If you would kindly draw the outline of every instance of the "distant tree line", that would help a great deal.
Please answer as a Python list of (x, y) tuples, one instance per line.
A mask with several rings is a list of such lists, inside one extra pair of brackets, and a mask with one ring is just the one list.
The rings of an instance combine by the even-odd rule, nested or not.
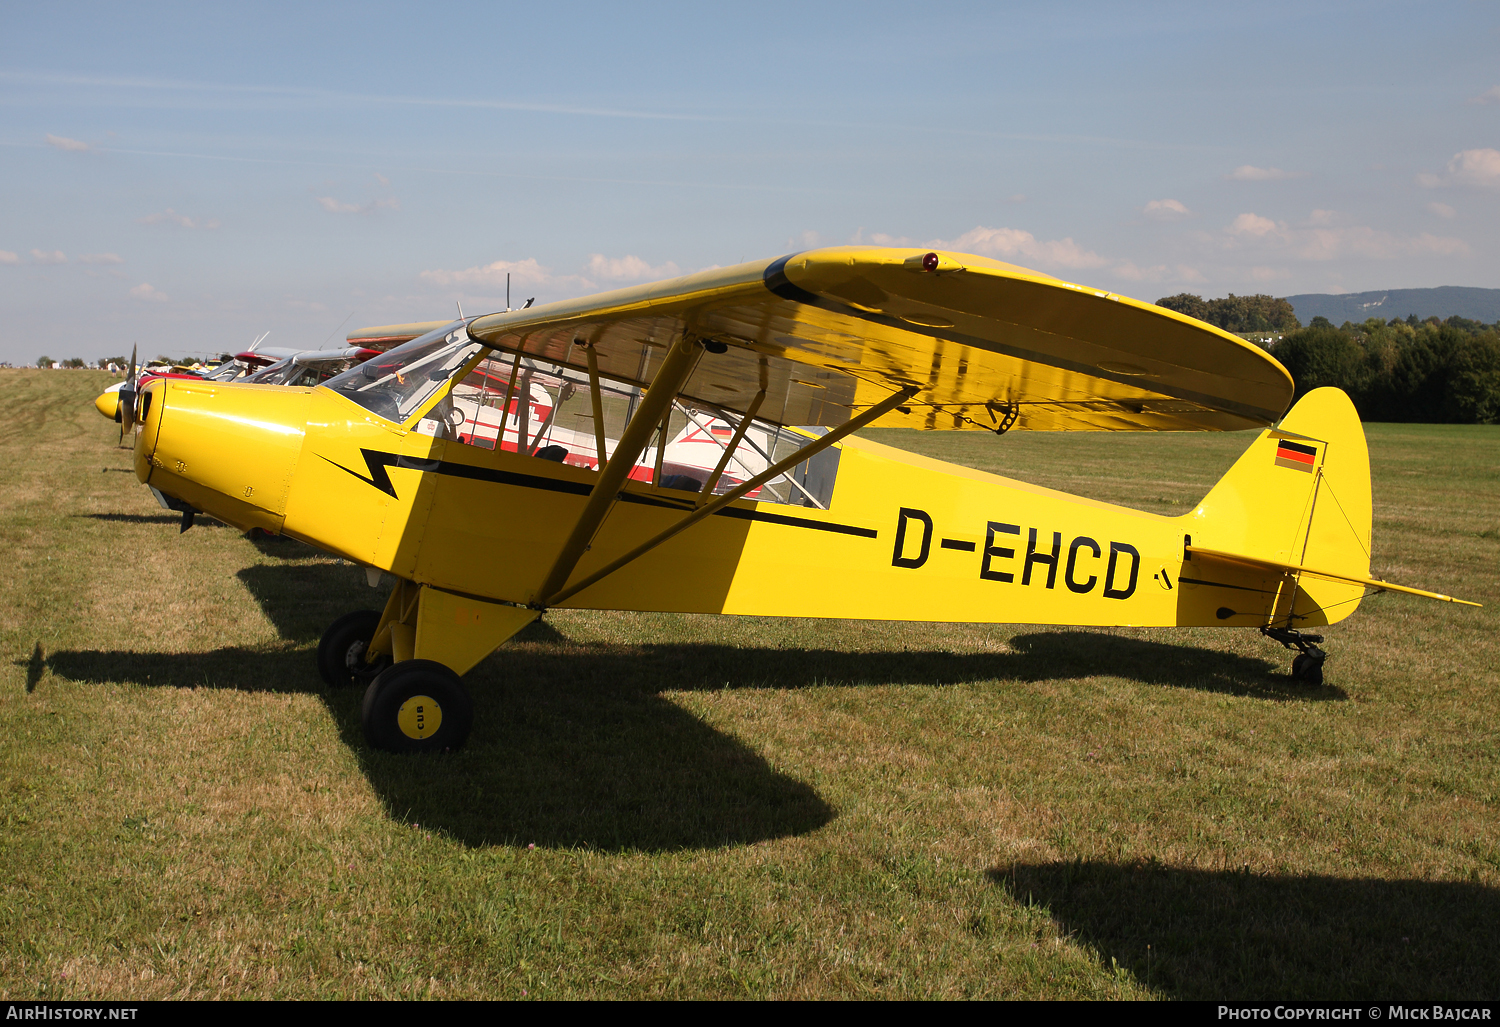
[(1363, 421), (1500, 424), (1500, 325), (1487, 325), (1457, 316), (1441, 321), (1434, 317), (1419, 322), (1413, 315), (1405, 320), (1372, 318), (1358, 325), (1348, 322), (1336, 329), (1326, 318), (1316, 317), (1307, 328), (1285, 335), (1270, 350), (1293, 375), (1298, 397), (1316, 387), (1335, 385), (1350, 394)]
[(1155, 304), (1204, 321), (1229, 332), (1244, 333), (1284, 332), (1302, 327), (1287, 299), (1262, 294), (1247, 296), (1229, 295), (1223, 298), (1206, 300), (1195, 294), (1183, 293), (1159, 299)]
[(1321, 315), (1302, 328), (1287, 300), (1261, 295), (1208, 300), (1188, 293), (1161, 299), (1157, 304), (1197, 318), (1241, 335), (1281, 331), (1281, 336), (1266, 346), (1293, 376), (1297, 398), (1318, 387), (1335, 386), (1349, 394), (1364, 421), (1500, 424), (1500, 323), (1489, 325), (1462, 317), (1383, 320), (1379, 317), (1336, 327)]

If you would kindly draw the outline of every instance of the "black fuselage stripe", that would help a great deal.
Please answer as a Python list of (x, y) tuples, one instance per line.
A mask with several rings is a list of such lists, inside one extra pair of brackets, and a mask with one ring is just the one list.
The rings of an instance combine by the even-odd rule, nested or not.
[[(425, 460), (402, 456), (394, 458), (395, 465), (403, 468), (525, 488), (585, 496), (592, 492), (592, 486), (586, 483), (565, 481), (517, 472), (478, 467), (454, 462)], [(874, 539), (879, 537), (877, 530), (849, 525), (732, 507), (725, 507), (714, 515)], [(685, 513), (693, 507), (693, 501), (685, 500), (680, 503), (658, 497), (622, 492), (619, 497), (622, 502), (679, 510)]]
[(1245, 586), (1241, 586), (1186, 577), (1178, 577), (1179, 584), (1191, 584), (1255, 592), (1268, 595), (1275, 595), (1273, 591)]

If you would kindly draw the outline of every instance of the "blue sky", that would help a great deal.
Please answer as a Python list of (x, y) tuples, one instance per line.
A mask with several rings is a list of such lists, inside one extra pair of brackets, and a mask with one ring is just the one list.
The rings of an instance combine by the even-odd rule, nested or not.
[(1500, 8), (1492, 4), (1100, 4), (574, 4), (284, 5), (22, 4), (5, 0), (0, 18), (0, 360), (99, 355), (235, 349), (268, 330), (268, 344), (311, 347), (348, 328), (503, 306), (507, 269), (519, 298), (554, 299), (812, 246), (861, 241), (935, 245), (982, 253), (1148, 300), (1182, 291), (1292, 294), (1443, 285), (1500, 286)]

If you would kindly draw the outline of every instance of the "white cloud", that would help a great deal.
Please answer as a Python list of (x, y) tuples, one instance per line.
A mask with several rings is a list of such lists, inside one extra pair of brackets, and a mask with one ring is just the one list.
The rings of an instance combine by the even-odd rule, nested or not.
[(1467, 100), (1468, 104), (1487, 105), (1500, 104), (1500, 85), (1497, 85)]
[(30, 256), (35, 263), (44, 264), (62, 264), (67, 262), (67, 256), (61, 251), (44, 251), (37, 249), (30, 250)]
[(1326, 261), (1342, 258), (1386, 259), (1419, 255), (1464, 256), (1470, 252), (1469, 245), (1460, 239), (1423, 233), (1416, 236), (1402, 236), (1365, 226), (1336, 224), (1339, 218), (1336, 212), (1316, 209), (1305, 224), (1297, 227), (1249, 213), (1240, 214), (1225, 230), (1225, 245), (1231, 248), (1246, 248), (1272, 252), (1284, 259), (1288, 257), (1311, 261)]
[(20, 257), (15, 252), (0, 250), (0, 264), (17, 264), (21, 263)]
[(379, 173), (375, 173), (374, 178), (377, 183), (383, 186), (388, 186), (390, 183), (390, 179)]
[(1251, 268), (1251, 277), (1257, 282), (1267, 282), (1291, 277), (1289, 269), (1263, 266), (1256, 266)]
[(677, 265), (670, 261), (654, 267), (641, 258), (631, 255), (620, 258), (607, 258), (598, 253), (590, 255), (586, 271), (587, 277), (608, 282), (624, 282), (677, 277), (682, 273)]
[(1128, 281), (1157, 283), (1174, 281), (1183, 282), (1200, 282), (1205, 280), (1205, 276), (1192, 267), (1180, 264), (1173, 267), (1165, 265), (1156, 265), (1148, 267), (1141, 267), (1128, 260), (1119, 263), (1111, 269), (1113, 274)]
[(1231, 180), (1248, 181), (1257, 181), (1280, 180), (1302, 177), (1304, 173), (1289, 172), (1276, 168), (1262, 168), (1250, 165), (1242, 165), (1224, 177)]
[(1500, 188), (1500, 152), (1492, 148), (1481, 148), (1458, 152), (1448, 163), (1446, 176), (1426, 172), (1416, 175), (1416, 183), (1425, 188), (1434, 188), (1446, 186), (1472, 186), (1484, 188)]
[(1251, 213), (1243, 213), (1238, 215), (1226, 230), (1233, 235), (1239, 236), (1264, 237), (1276, 231), (1278, 226), (1274, 221)]
[(990, 256), (1013, 262), (1022, 261), (1044, 268), (1089, 269), (1105, 266), (1110, 262), (1096, 253), (1077, 244), (1071, 237), (1058, 240), (1037, 240), (1033, 234), (1023, 230), (1008, 228), (990, 228), (979, 226), (952, 240), (935, 240), (926, 244), (936, 249), (945, 249)]
[(388, 197), (372, 200), (364, 204), (355, 204), (343, 202), (331, 197), (316, 197), (317, 203), (330, 213), (341, 214), (369, 214), (381, 209), (399, 209), (399, 203), (395, 197)]
[(198, 219), (177, 213), (174, 209), (169, 208), (164, 211), (151, 214), (141, 218), (137, 219), (137, 223), (145, 225), (174, 225), (189, 229), (217, 229), (221, 224), (216, 220), (206, 220)]
[(79, 152), (91, 150), (89, 144), (79, 140), (47, 134), (44, 139), (49, 145), (62, 150)]
[(1459, 184), (1496, 188), (1500, 188), (1500, 152), (1492, 148), (1484, 148), (1461, 151), (1448, 163), (1448, 169), (1451, 180)]
[(911, 245), (913, 240), (904, 236), (898, 237), (882, 232), (871, 233), (867, 238), (862, 227), (849, 240), (850, 244), (857, 245), (873, 245), (894, 247)]
[(144, 301), (159, 302), (168, 302), (168, 296), (147, 283), (142, 283), (128, 290), (131, 296)]
[(1008, 202), (1017, 204), (1025, 202), (1028, 198), (1026, 194), (1022, 193), (1016, 193), (1018, 194), (1013, 194), (1007, 198)]
[(1147, 218), (1160, 221), (1174, 221), (1190, 216), (1191, 212), (1184, 204), (1177, 200), (1169, 198), (1149, 201), (1144, 207), (1143, 212)]
[(576, 276), (555, 277), (549, 268), (541, 265), (533, 258), (520, 261), (496, 261), (489, 264), (456, 271), (438, 269), (419, 272), (418, 278), (430, 284), (447, 287), (457, 286), (492, 290), (491, 295), (503, 293), (509, 273), (513, 285), (518, 287), (541, 286), (552, 286), (561, 281), (580, 281)]
[(558, 274), (532, 257), (519, 261), (499, 261), (462, 270), (433, 269), (419, 272), (418, 279), (428, 284), (495, 298), (505, 295), (506, 277), (509, 273), (515, 301), (514, 290), (537, 289), (554, 293), (594, 291), (606, 286), (614, 286), (633, 282), (675, 277), (683, 273), (676, 263), (670, 261), (654, 266), (636, 255), (612, 258), (599, 254), (591, 254), (582, 274)]
[(119, 255), (112, 253), (100, 253), (96, 254), (87, 254), (81, 255), (78, 259), (79, 262), (85, 264), (121, 264), (125, 262)]
[(1457, 211), (1452, 206), (1438, 202), (1432, 202), (1425, 205), (1425, 209), (1439, 217), (1446, 219), (1451, 219), (1455, 217)]

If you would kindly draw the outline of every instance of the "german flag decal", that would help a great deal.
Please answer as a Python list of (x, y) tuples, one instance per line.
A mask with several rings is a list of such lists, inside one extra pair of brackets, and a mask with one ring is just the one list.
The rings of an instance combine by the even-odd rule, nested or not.
[(1278, 444), (1275, 462), (1277, 466), (1292, 468), (1307, 472), (1313, 471), (1316, 463), (1317, 451), (1315, 447), (1285, 440), (1280, 440)]

